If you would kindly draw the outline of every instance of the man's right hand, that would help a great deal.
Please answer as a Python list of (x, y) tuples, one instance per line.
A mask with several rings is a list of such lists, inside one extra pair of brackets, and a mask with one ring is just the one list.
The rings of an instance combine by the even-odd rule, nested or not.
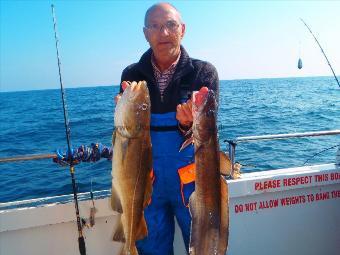
[(114, 97), (114, 99), (115, 104), (116, 106), (121, 97), (122, 93), (120, 93), (118, 94)]
[(180, 104), (177, 105), (176, 112), (176, 118), (181, 126), (186, 128), (189, 129), (192, 125), (193, 120), (192, 111), (192, 103), (190, 99), (187, 102)]

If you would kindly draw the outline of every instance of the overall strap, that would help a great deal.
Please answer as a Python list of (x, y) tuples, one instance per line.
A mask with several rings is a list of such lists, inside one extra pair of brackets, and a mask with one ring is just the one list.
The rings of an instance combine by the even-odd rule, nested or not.
[(151, 114), (151, 119), (150, 130), (153, 131), (159, 132), (166, 131), (177, 131), (178, 129), (178, 122), (176, 118), (176, 112), (167, 112), (169, 113), (157, 114)]

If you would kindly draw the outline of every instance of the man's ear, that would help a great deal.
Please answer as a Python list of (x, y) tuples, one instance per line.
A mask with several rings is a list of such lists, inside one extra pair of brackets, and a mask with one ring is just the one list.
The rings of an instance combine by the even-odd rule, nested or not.
[(181, 38), (183, 38), (185, 33), (186, 28), (185, 24), (181, 24), (181, 31), (182, 35), (181, 33)]
[(149, 37), (147, 28), (144, 27), (143, 30), (144, 35), (146, 40), (149, 42)]

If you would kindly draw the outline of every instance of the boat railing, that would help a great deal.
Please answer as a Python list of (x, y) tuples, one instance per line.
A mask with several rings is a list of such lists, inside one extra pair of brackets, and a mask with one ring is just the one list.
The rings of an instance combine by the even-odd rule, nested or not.
[[(237, 144), (249, 142), (265, 141), (271, 140), (284, 139), (299, 138), (306, 137), (329, 136), (334, 136), (340, 134), (340, 129), (335, 130), (331, 130), (310, 132), (296, 133), (279, 134), (269, 135), (249, 136), (237, 137), (231, 140), (223, 140), (229, 143), (229, 154), (231, 167), (230, 179), (234, 174), (234, 168), (236, 152), (236, 148)], [(55, 158), (58, 156), (55, 154), (40, 154), (38, 155), (26, 155), (11, 157), (4, 158), (0, 158), (0, 163), (13, 162), (20, 161), (35, 160)], [(337, 152), (336, 160), (336, 164), (340, 166), (340, 144), (339, 144)]]
[[(231, 172), (230, 177), (234, 176), (234, 168), (236, 152), (236, 147), (238, 143), (252, 142), (269, 140), (286, 139), (297, 138), (306, 137), (329, 136), (333, 136), (338, 135), (340, 134), (340, 130), (336, 130), (319, 131), (311, 132), (295, 133), (279, 134), (269, 135), (249, 136), (237, 137), (237, 138), (230, 140), (226, 140), (224, 141), (229, 143), (229, 153), (231, 168)], [(338, 146), (338, 148), (336, 158), (336, 165), (340, 164), (340, 146)]]

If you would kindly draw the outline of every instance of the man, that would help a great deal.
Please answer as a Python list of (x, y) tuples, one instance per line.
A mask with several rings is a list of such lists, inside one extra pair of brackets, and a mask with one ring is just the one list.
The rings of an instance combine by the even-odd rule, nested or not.
[[(137, 247), (140, 255), (173, 255), (174, 219), (175, 215), (181, 229), (186, 249), (188, 249), (189, 245), (191, 217), (187, 206), (189, 197), (194, 189), (194, 182), (185, 184), (181, 183), (178, 170), (194, 162), (194, 151), (192, 145), (179, 152), (179, 148), (185, 139), (185, 134), (190, 130), (192, 123), (191, 101), (190, 99), (192, 92), (198, 90), (204, 86), (215, 91), (218, 96), (219, 84), (218, 74), (214, 66), (207, 62), (190, 58), (181, 43), (185, 33), (185, 26), (182, 22), (181, 16), (175, 7), (167, 3), (160, 3), (152, 6), (146, 11), (143, 31), (146, 39), (150, 45), (150, 49), (144, 53), (138, 63), (133, 64), (125, 68), (122, 74), (120, 92), (122, 93), (129, 81), (146, 81), (149, 89), (151, 102), (151, 135), (153, 150), (153, 163), (154, 177), (152, 203), (144, 210), (148, 229), (148, 236), (144, 239), (137, 242)], [(117, 95), (116, 102), (121, 97)]]

